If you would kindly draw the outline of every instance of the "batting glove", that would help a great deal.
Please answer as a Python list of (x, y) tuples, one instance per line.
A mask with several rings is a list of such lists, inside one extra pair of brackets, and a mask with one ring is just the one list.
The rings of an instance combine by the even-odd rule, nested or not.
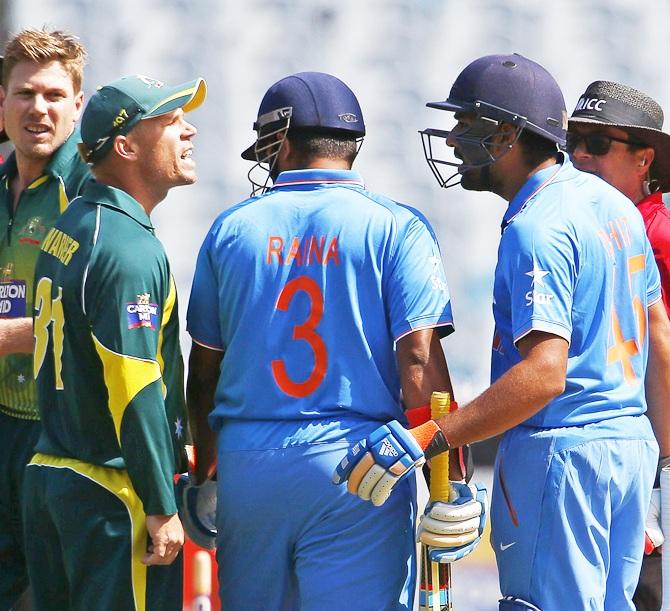
[(179, 516), (186, 534), (194, 543), (205, 549), (211, 549), (215, 548), (217, 531), (216, 524), (216, 482), (209, 479), (200, 485), (193, 484), (188, 474), (181, 474), (177, 480), (176, 489), (176, 497)]
[(367, 438), (356, 443), (338, 465), (333, 475), (333, 483), (338, 485), (347, 482), (348, 491), (366, 501), (370, 501), (376, 506), (382, 505), (389, 497), (394, 487), (417, 467), (421, 466), (426, 459), (449, 449), (446, 439), (433, 420), (411, 430), (406, 429), (395, 420), (378, 428)]
[(664, 542), (664, 535), (661, 528), (661, 493), (660, 488), (653, 488), (650, 503), (645, 524), (645, 546), (644, 548), (645, 554), (651, 554), (655, 549), (660, 547)]
[(471, 484), (452, 482), (451, 486), (457, 498), (449, 502), (435, 502), (429, 505), (421, 519), (416, 539), (430, 547), (431, 560), (444, 563), (456, 561), (470, 554), (480, 542), (486, 522), (488, 504), (486, 487), (481, 483)]

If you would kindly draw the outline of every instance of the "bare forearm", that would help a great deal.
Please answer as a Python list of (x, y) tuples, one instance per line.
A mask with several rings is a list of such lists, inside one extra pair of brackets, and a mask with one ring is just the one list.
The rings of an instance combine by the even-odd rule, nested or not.
[(559, 338), (547, 340), (543, 345), (536, 344), (527, 348), (524, 358), (509, 370), (481, 395), (471, 402), (448, 416), (441, 418), (438, 422), (451, 446), (456, 447), (490, 438), (507, 430), (521, 423), (536, 413), (564, 390), (567, 358), (567, 342)]
[(196, 463), (195, 475), (198, 484), (208, 478), (215, 469), (216, 459), (216, 435), (211, 429), (208, 422), (208, 416), (213, 405), (214, 389), (198, 387), (195, 383), (188, 382), (187, 398), (189, 413), (189, 421), (194, 443)]
[(398, 360), (403, 398), (406, 409), (428, 404), (433, 391), (449, 392), (453, 399), (453, 390), (446, 361), (438, 335), (431, 330), (417, 332), (413, 335), (425, 334), (422, 344), (411, 340), (420, 338), (409, 338), (407, 343), (398, 345)]
[(196, 483), (201, 483), (214, 473), (216, 466), (216, 451), (217, 443), (216, 434), (209, 425), (208, 417), (214, 405), (215, 392), (218, 381), (220, 363), (223, 353), (219, 353), (199, 347), (194, 343), (189, 361), (189, 372), (187, 386), (187, 401), (189, 416), (189, 424), (193, 439), (195, 451), (195, 473)]
[[(447, 392), (454, 398), (453, 389), (445, 357), (438, 334), (433, 330), (417, 331), (413, 337), (403, 338), (399, 344), (397, 351), (403, 397), (403, 401), (407, 409), (428, 405), (433, 391)], [(461, 470), (458, 450), (454, 450), (451, 455), (450, 468), (450, 479), (459, 480), (466, 476)]]
[(15, 353), (32, 353), (34, 340), (33, 335), (32, 318), (21, 318), (0, 320), (0, 356), (4, 356)]

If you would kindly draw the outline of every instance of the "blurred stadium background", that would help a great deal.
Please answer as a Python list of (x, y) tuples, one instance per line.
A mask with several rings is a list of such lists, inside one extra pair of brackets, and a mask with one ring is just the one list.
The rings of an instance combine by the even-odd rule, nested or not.
[[(0, 0), (0, 34), (3, 44), (8, 35), (26, 26), (64, 28), (78, 35), (90, 51), (84, 86), (88, 98), (96, 87), (126, 74), (141, 73), (175, 84), (202, 75), (209, 84), (209, 100), (190, 117), (199, 129), (195, 151), (200, 179), (194, 187), (174, 190), (152, 217), (170, 257), (181, 297), (181, 313), (184, 317), (197, 250), (204, 235), (217, 213), (249, 195), (246, 173), (250, 165), (238, 155), (253, 139), (252, 125), (262, 95), (270, 84), (290, 73), (309, 69), (330, 72), (345, 80), (359, 96), (369, 131), (357, 164), (370, 188), (420, 208), (432, 222), (440, 241), (453, 300), (457, 332), (444, 343), (459, 400), (464, 403), (487, 386), (492, 325), (490, 300), (503, 200), (491, 195), (466, 193), (459, 188), (440, 190), (424, 161), (418, 130), (428, 126), (448, 128), (452, 123), (448, 114), (424, 108), (425, 101), (444, 99), (459, 71), (472, 59), (488, 53), (519, 52), (543, 64), (561, 83), (570, 112), (588, 83), (597, 79), (616, 80), (649, 92), (670, 113), (670, 79), (664, 77), (670, 52), (670, 2), (666, 0), (563, 0), (533, 3), (521, 0), (277, 0)], [(458, 609), (496, 610), (497, 584), (491, 549), (482, 548), (455, 568), (456, 605)], [(495, 442), (477, 447), (478, 463), (490, 464)], [(183, 331), (184, 352), (187, 357), (190, 342)], [(483, 468), (480, 475), (490, 481), (490, 469)]]

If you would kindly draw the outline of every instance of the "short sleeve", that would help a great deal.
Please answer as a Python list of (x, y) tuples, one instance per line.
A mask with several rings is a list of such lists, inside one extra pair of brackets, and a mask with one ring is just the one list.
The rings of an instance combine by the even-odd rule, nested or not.
[(390, 261), (390, 272), (385, 279), (386, 301), (392, 335), (396, 341), (406, 334), (425, 328), (440, 327), (440, 336), (445, 336), (453, 331), (453, 320), (448, 286), (440, 253), (434, 234), (427, 220), (417, 213), (409, 221), (399, 233)]
[(199, 251), (187, 312), (187, 330), (195, 342), (208, 348), (222, 351), (225, 347), (221, 337), (218, 313), (219, 293), (219, 283), (213, 260), (216, 253), (215, 246), (215, 230), (213, 227), (206, 237)]
[(512, 337), (515, 343), (532, 331), (541, 331), (554, 334), (570, 342), (572, 331), (572, 303), (577, 274), (576, 248), (568, 232), (560, 232), (548, 227), (532, 227), (532, 232), (522, 223), (513, 223), (505, 230), (501, 243), (501, 250), (504, 254), (501, 270), (511, 298)]

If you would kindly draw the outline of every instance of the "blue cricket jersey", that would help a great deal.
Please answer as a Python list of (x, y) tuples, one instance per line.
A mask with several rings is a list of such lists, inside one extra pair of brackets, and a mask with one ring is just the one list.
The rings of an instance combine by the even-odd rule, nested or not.
[(224, 419), (276, 421), (356, 417), (381, 421), (402, 418), (399, 377), (394, 348), (398, 338), (421, 328), (441, 327), (442, 336), (453, 330), (450, 300), (439, 250), (432, 228), (418, 211), (366, 190), (358, 172), (320, 169), (282, 172), (270, 192), (247, 200), (220, 214), (209, 231), (199, 253), (187, 315), (187, 329), (196, 343), (225, 352), (210, 423), (218, 431)]
[(492, 382), (521, 360), (515, 344), (530, 331), (544, 331), (564, 338), (570, 343), (565, 391), (524, 423), (540, 427), (562, 427), (602, 421), (619, 416), (638, 415), (645, 412), (644, 377), (648, 352), (647, 307), (661, 298), (659, 274), (641, 217), (630, 200), (600, 178), (576, 170), (566, 156), (561, 164), (539, 171), (528, 180), (510, 203), (504, 217), (494, 284), (494, 305), (495, 331), (492, 356)]

